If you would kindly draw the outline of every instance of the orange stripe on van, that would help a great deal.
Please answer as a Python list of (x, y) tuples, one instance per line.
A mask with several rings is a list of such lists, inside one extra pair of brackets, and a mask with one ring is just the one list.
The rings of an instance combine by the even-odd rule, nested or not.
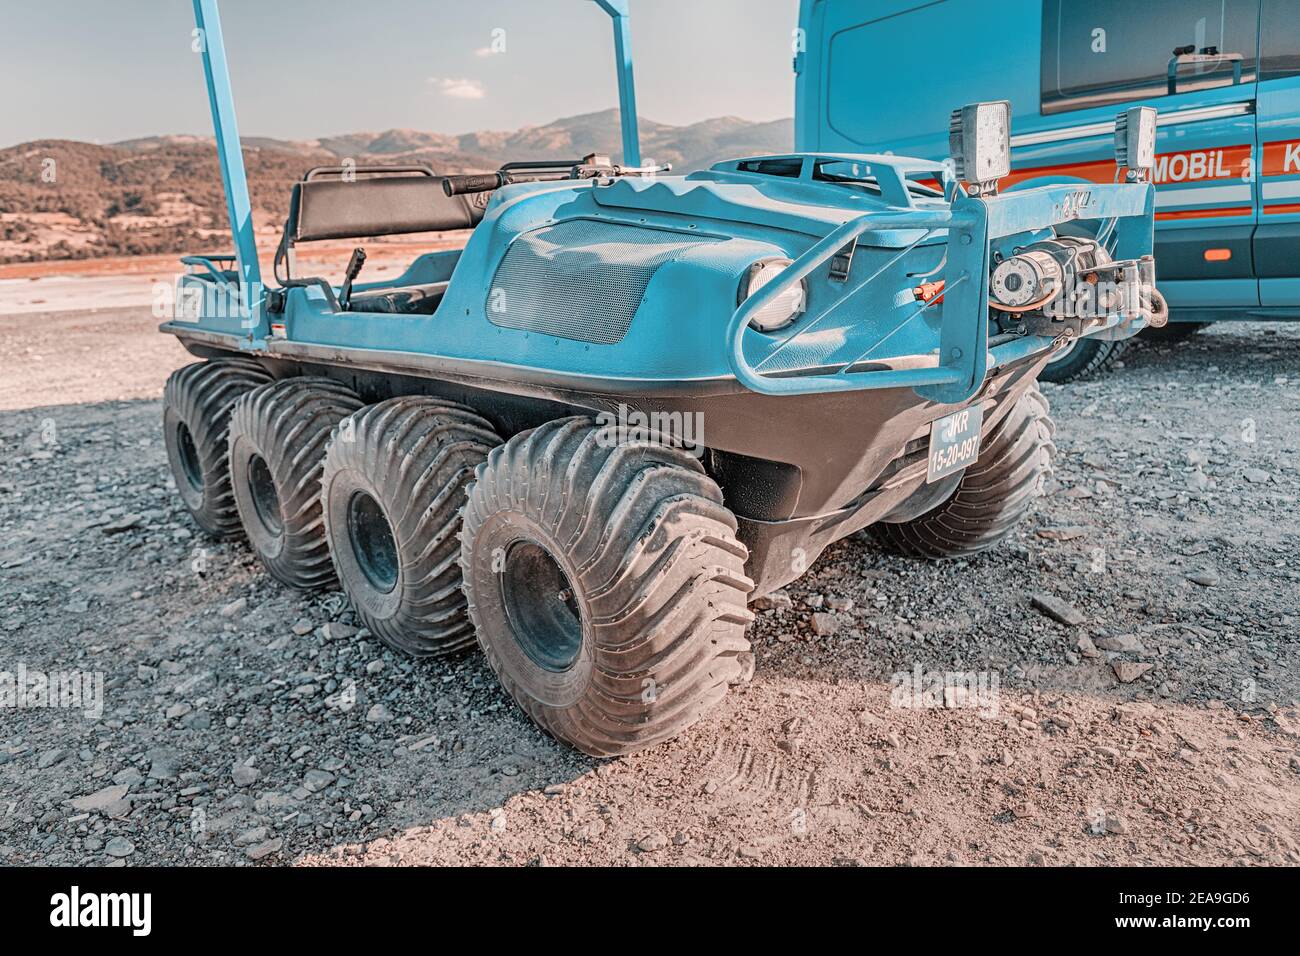
[(1164, 211), (1155, 213), (1155, 220), (1175, 220), (1210, 217), (1249, 216), (1253, 215), (1253, 207), (1249, 206), (1242, 207), (1226, 207)]
[[(1199, 150), (1187, 150), (1157, 155), (1152, 179), (1156, 186), (1240, 178), (1244, 183), (1249, 181), (1252, 152), (1251, 144), (1238, 144)], [(1031, 167), (1015, 169), (1000, 181), (1001, 187), (1008, 188), (1029, 180), (1069, 178), (1105, 185), (1116, 182), (1117, 167), (1112, 159)], [(1261, 176), (1300, 174), (1300, 140), (1266, 142), (1262, 150)], [(1253, 215), (1253, 207), (1233, 207), (1165, 211), (1154, 214), (1157, 221), (1212, 217), (1246, 216)], [(1300, 213), (1300, 203), (1265, 206), (1265, 213)], [(938, 187), (938, 181), (926, 180), (926, 184)]]
[(1283, 175), (1300, 173), (1300, 140), (1267, 142), (1263, 148), (1262, 174), (1266, 176)]
[(1117, 167), (1113, 160), (1079, 163), (1027, 168), (1013, 171), (999, 183), (1009, 186), (1031, 179), (1058, 176), (1068, 176), (1085, 180), (1099, 184), (1110, 184), (1116, 181)]
[[(1212, 181), (1244, 177), (1249, 171), (1252, 148), (1248, 143), (1202, 150), (1190, 150), (1157, 155), (1153, 178), (1155, 185)], [(1017, 169), (1002, 181), (1008, 186), (1031, 179), (1067, 176), (1100, 184), (1115, 183), (1117, 168), (1113, 159)]]

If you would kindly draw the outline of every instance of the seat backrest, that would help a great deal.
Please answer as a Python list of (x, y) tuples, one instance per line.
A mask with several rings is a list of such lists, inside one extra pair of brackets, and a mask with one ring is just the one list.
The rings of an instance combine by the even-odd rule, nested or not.
[[(443, 187), (443, 178), (431, 174), (365, 176), (366, 168), (360, 168), (356, 179), (318, 178), (315, 169), (293, 187), (288, 224), (288, 236), (295, 242), (470, 229), (481, 220), (490, 194), (447, 196)], [(409, 172), (411, 167), (394, 167), (391, 172)], [(385, 167), (372, 167), (373, 172), (383, 171)]]

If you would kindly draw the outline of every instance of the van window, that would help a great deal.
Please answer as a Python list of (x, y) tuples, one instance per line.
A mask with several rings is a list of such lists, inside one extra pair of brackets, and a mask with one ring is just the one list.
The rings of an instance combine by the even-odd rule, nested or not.
[[(1254, 80), (1259, 0), (1159, 0), (1144, 3), (1139, 0), (1044, 0), (1042, 21), (1041, 110), (1044, 115), (1167, 95), (1167, 70), (1175, 48), (1193, 47), (1197, 53), (1242, 54), (1242, 83)], [(1233, 83), (1233, 64), (1227, 58), (1207, 64), (1184, 66), (1178, 71), (1178, 93), (1224, 86)]]
[(1268, 80), (1300, 74), (1300, 4), (1295, 0), (1263, 0), (1261, 35), (1261, 79)]

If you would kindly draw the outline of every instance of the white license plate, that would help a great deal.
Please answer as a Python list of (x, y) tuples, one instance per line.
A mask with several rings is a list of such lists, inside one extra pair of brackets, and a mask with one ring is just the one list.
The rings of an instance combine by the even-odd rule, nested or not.
[(975, 405), (944, 417), (933, 422), (930, 436), (927, 483), (933, 482), (974, 463), (979, 455), (982, 426), (982, 406)]

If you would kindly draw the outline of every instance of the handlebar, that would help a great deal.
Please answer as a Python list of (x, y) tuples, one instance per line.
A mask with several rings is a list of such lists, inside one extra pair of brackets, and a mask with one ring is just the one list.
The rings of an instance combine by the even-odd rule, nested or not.
[(499, 171), (491, 174), (474, 174), (446, 176), (443, 180), (443, 190), (449, 198), (459, 195), (492, 191), (508, 184), (513, 181), (507, 174)]
[(443, 189), (448, 197), (467, 194), (487, 192), (515, 183), (590, 179), (631, 175), (640, 175), (671, 171), (671, 164), (649, 167), (626, 167), (612, 163), (605, 157), (592, 154), (575, 161), (532, 161), (508, 163), (494, 173), (482, 174), (450, 175), (443, 178)]

